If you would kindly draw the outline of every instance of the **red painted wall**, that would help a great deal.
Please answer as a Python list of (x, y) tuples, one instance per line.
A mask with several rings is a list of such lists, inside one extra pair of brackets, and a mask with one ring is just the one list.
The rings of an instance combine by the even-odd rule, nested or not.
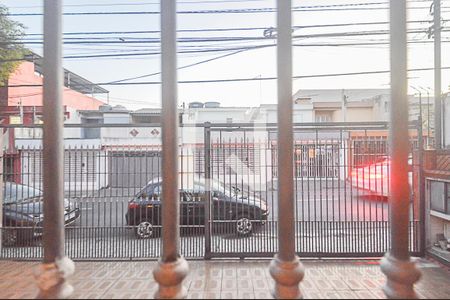
[[(7, 93), (8, 97), (7, 106), (17, 106), (21, 100), (23, 106), (42, 106), (43, 104), (42, 87), (9, 87)], [(97, 110), (104, 102), (72, 90), (68, 88), (64, 88), (63, 96), (64, 94), (63, 103), (68, 107), (80, 110)], [(9, 78), (8, 85), (27, 85), (32, 84), (42, 85), (44, 79), (34, 72), (34, 64), (31, 62), (23, 62), (18, 68)]]

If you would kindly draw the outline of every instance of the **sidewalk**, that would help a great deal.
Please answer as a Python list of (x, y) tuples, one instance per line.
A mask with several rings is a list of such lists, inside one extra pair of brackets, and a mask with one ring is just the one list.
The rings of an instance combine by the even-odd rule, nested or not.
[[(220, 298), (224, 299), (237, 298), (249, 299), (272, 298), (270, 292), (273, 281), (268, 271), (269, 260), (213, 260), (211, 261), (189, 261), (190, 272), (184, 283), (188, 290), (188, 298), (194, 299), (203, 298)], [(306, 273), (301, 288), (305, 298), (326, 298), (330, 299), (343, 298), (357, 298), (376, 299), (385, 298), (381, 288), (385, 278), (381, 272), (377, 260), (305, 260)], [(86, 299), (101, 298), (153, 298), (157, 285), (153, 279), (152, 272), (156, 261), (121, 261), (119, 262), (76, 262), (76, 274), (72, 277), (71, 281), (75, 288), (74, 298)], [(39, 262), (26, 262), (0, 261), (0, 298), (34, 298), (37, 292), (33, 276), (33, 269)], [(415, 286), (420, 298), (450, 299), (450, 271), (434, 262), (426, 260), (419, 260), (418, 264), (423, 274), (421, 281)]]

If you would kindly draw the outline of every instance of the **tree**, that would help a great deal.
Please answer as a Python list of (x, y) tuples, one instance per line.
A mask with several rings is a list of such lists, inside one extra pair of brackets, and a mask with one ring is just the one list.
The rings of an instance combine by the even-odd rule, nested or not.
[(21, 61), (27, 53), (27, 51), (23, 45), (19, 43), (25, 34), (24, 29), (26, 28), (21, 23), (14, 21), (7, 17), (8, 9), (4, 6), (0, 5), (0, 86), (4, 85), (8, 79), (10, 74), (15, 71), (21, 62)]

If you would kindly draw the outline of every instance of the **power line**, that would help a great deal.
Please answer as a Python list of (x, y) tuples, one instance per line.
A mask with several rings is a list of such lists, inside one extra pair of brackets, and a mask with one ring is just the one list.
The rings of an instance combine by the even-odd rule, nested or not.
[[(158, 51), (150, 52), (143, 52), (135, 53), (141, 50), (135, 50), (135, 52), (129, 53), (98, 54), (86, 55), (69, 55), (62, 57), (65, 59), (81, 59), (104, 58), (123, 58), (128, 57), (132, 58), (148, 56), (156, 56), (162, 54)], [(277, 46), (273, 44), (266, 44), (264, 45), (260, 45), (240, 47), (235, 47), (189, 50), (183, 50), (176, 52), (179, 54), (187, 54), (210, 53), (218, 52), (237, 51), (241, 52), (242, 51), (272, 47)], [(343, 43), (301, 43), (303, 44), (295, 43), (292, 45), (295, 47), (343, 47), (366, 46), (389, 45), (389, 41), (382, 42), (365, 42)], [(20, 59), (10, 59), (0, 60), (0, 63), (19, 61), (29, 61), (34, 59), (25, 57)], [(428, 44), (433, 43), (433, 41), (427, 40), (412, 40), (407, 42), (410, 44)], [(449, 43), (448, 39), (441, 42), (444, 43)]]
[[(125, 58), (127, 57), (132, 58), (148, 56), (156, 56), (162, 54), (158, 51), (153, 52), (125, 53), (102, 54), (82, 55), (69, 55), (62, 57), (65, 59), (81, 59), (104, 58)], [(193, 50), (184, 50), (176, 52), (179, 54), (187, 54), (210, 53), (218, 52), (237, 51), (243, 51), (255, 49), (259, 49), (277, 46), (273, 44), (267, 44), (265, 45), (260, 45), (240, 47), (217, 48)], [(294, 47), (345, 47), (366, 46), (389, 45), (389, 40), (384, 42), (366, 42), (344, 43), (311, 43), (293, 44)], [(34, 60), (31, 58), (23, 58), (19, 59), (10, 59), (0, 60), (0, 63), (19, 61), (27, 61)], [(407, 42), (410, 44), (428, 44), (433, 43), (433, 41), (425, 40), (415, 40)], [(449, 41), (445, 40), (441, 43), (448, 43)], [(136, 52), (141, 50), (135, 50)]]
[[(323, 24), (319, 24), (303, 25), (293, 26), (294, 31), (295, 30), (312, 28), (335, 27), (358, 26), (377, 25), (389, 25), (389, 22), (355, 22), (353, 23), (343, 23)], [(67, 32), (63, 35), (103, 35), (126, 34), (157, 34), (161, 32), (160, 30), (142, 30), (140, 31), (108, 31), (86, 32)], [(265, 27), (247, 27), (225, 28), (216, 28), (194, 29), (182, 29), (176, 31), (178, 32), (213, 32), (236, 31), (247, 31), (264, 30), (272, 27), (270, 25)], [(411, 20), (407, 22), (408, 24), (419, 23), (427, 23), (432, 22), (429, 20)], [(43, 33), (30, 33), (25, 36), (43, 36)], [(445, 22), (450, 21), (450, 20), (442, 20)]]
[[(239, 82), (264, 80), (265, 81), (276, 80), (278, 77), (255, 77), (251, 78), (244, 78), (222, 79), (200, 80), (195, 80), (179, 81), (178, 84), (193, 84), (216, 83)], [(303, 75), (293, 76), (293, 79), (322, 78), (325, 77), (354, 76), (359, 75), (368, 75), (383, 74), (390, 73), (390, 70), (380, 70), (378, 71), (364, 71), (360, 72), (338, 73), (323, 74), (307, 75)], [(134, 82), (130, 83), (128, 82), (106, 83), (93, 83), (90, 85), (107, 86), (117, 86), (150, 85), (158, 85), (162, 83), (159, 81), (148, 81), (146, 82)], [(11, 85), (7, 86), (8, 88), (29, 87), (42, 87), (42, 85), (34, 84), (26, 84), (22, 85)], [(417, 68), (409, 69), (408, 72), (412, 72), (431, 71), (435, 69), (431, 67), (432, 68)], [(450, 69), (450, 65), (446, 67), (442, 67), (441, 69), (444, 70)]]
[[(223, 58), (234, 55), (248, 50), (250, 49), (242, 49), (244, 50), (240, 50), (230, 53), (216, 57), (205, 60), (190, 64), (180, 67), (177, 68), (177, 70), (183, 69), (195, 66), (206, 63)], [(139, 79), (153, 76), (161, 74), (161, 72), (155, 72), (153, 73), (147, 74), (139, 76), (128, 78), (118, 80), (109, 82), (110, 83), (117, 83), (122, 82)]]
[[(293, 7), (291, 11), (294, 12), (315, 12), (338, 11), (356, 11), (379, 10), (386, 10), (390, 7), (356, 7), (368, 4), (358, 4), (353, 4), (330, 5), (316, 6), (321, 8), (314, 8), (314, 6), (303, 6)], [(275, 13), (277, 8), (247, 8), (245, 9), (198, 10), (188, 10), (178, 11), (177, 14), (243, 14), (266, 13)], [(110, 15), (157, 15), (161, 13), (158, 11), (115, 11), (113, 12), (66, 12), (62, 14), (65, 16), (81, 16), (101, 15), (105, 16)], [(43, 13), (9, 13), (5, 16), (14, 16), (18, 17), (33, 16), (43, 16)], [(428, 10), (430, 7), (409, 7), (408, 10), (424, 9)], [(443, 10), (449, 7), (442, 7)], [(342, 7), (340, 8), (331, 8), (333, 7)], [(386, 2), (381, 4), (387, 4)]]
[[(120, 40), (112, 40), (81, 38), (65, 38), (62, 44), (125, 44), (160, 43), (160, 38), (129, 38)], [(186, 37), (177, 39), (179, 43), (188, 43), (219, 42), (248, 41), (273, 40), (277, 37), (253, 36), (225, 36), (223, 37)], [(312, 38), (333, 37), (363, 36), (374, 35), (386, 35), (390, 33), (389, 30), (375, 30), (371, 31), (344, 32), (324, 33), (300, 35), (295, 35), (291, 38), (296, 39)], [(38, 41), (34, 40), (30, 41), (25, 40), (24, 42), (15, 41), (9, 42), (0, 42), (0, 45), (20, 44), (37, 45), (43, 44), (42, 40)], [(427, 33), (429, 29), (416, 29), (414, 30), (409, 30), (407, 34)], [(450, 31), (449, 29), (443, 29), (442, 32), (446, 32)]]
[[(91, 7), (102, 6), (100, 7), (106, 6), (110, 7), (115, 6), (135, 6), (156, 5), (160, 5), (159, 1), (155, 2), (133, 3), (101, 3), (79, 4), (67, 4), (62, 7)], [(206, 4), (227, 3), (233, 3), (256, 2), (263, 2), (267, 0), (215, 0), (213, 1), (177, 1), (177, 4)], [(23, 9), (38, 8), (42, 8), (42, 6), (19, 6), (17, 7), (8, 7), (11, 9)]]

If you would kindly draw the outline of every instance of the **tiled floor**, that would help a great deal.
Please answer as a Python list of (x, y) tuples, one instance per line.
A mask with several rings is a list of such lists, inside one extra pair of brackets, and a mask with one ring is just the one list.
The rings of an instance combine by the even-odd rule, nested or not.
[[(270, 289), (273, 282), (268, 271), (269, 260), (247, 261), (189, 261), (190, 272), (184, 283), (188, 290), (188, 298), (256, 299), (271, 298)], [(378, 261), (357, 260), (329, 261), (304, 261), (306, 272), (301, 288), (306, 298), (328, 298), (332, 299), (341, 298), (385, 298), (380, 288), (384, 281), (384, 277), (379, 268)], [(77, 270), (71, 281), (75, 288), (74, 298), (152, 298), (157, 287), (152, 275), (155, 262), (76, 262)], [(37, 262), (27, 262), (0, 261), (0, 298), (31, 298), (35, 296), (37, 291), (32, 274)], [(433, 298), (450, 299), (450, 274), (449, 270), (429, 261), (419, 259), (418, 264), (423, 273), (422, 280), (415, 286), (420, 298)]]

